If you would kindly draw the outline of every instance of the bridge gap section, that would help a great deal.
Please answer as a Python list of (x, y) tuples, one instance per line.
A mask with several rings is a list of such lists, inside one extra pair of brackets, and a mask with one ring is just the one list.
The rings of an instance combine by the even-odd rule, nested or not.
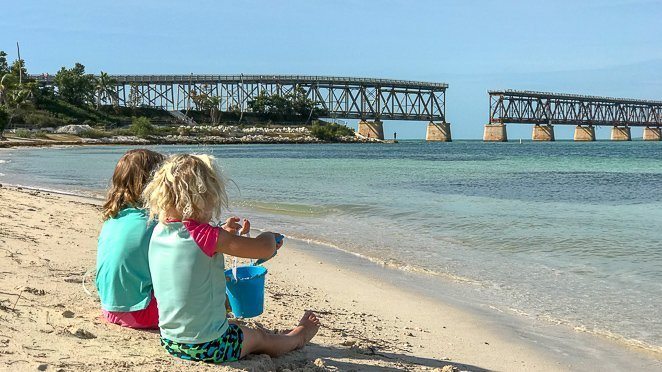
[(662, 139), (662, 129), (659, 127), (645, 127), (643, 130), (643, 140), (646, 141), (661, 141)]

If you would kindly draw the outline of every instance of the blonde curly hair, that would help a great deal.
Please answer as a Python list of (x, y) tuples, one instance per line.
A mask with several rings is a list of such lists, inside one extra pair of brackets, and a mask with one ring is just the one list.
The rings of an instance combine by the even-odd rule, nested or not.
[(184, 220), (190, 219), (205, 223), (219, 220), (222, 209), (228, 207), (228, 199), (225, 186), (226, 182), (213, 156), (207, 155), (200, 155), (178, 154), (169, 157), (155, 173), (152, 180), (145, 188), (143, 195), (145, 206), (150, 210), (150, 218), (156, 218), (163, 223), (169, 218), (180, 218)]

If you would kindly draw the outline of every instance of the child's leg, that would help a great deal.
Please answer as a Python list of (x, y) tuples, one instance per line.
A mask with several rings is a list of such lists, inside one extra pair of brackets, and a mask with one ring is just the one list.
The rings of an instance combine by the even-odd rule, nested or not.
[(319, 329), (320, 324), (319, 320), (312, 311), (306, 311), (298, 326), (286, 334), (274, 334), (268, 333), (263, 330), (240, 326), (243, 332), (243, 343), (241, 353), (241, 358), (251, 354), (259, 353), (260, 354), (266, 354), (275, 357), (296, 349), (301, 348), (312, 339)]

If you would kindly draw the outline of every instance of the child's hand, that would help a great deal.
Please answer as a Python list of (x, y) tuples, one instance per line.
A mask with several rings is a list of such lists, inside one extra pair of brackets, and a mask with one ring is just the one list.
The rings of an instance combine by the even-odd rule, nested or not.
[(268, 240), (272, 240), (275, 242), (275, 246), (276, 250), (280, 249), (281, 248), (283, 244), (284, 236), (278, 233), (269, 232), (265, 232), (260, 234), (257, 238), (267, 239)]
[(248, 219), (244, 219), (243, 225), (240, 232), (240, 235), (246, 235), (250, 233), (250, 222)]
[(228, 218), (222, 226), (222, 229), (230, 233), (231, 234), (236, 235), (237, 233), (242, 227), (239, 223), (240, 219), (239, 217), (233, 216)]
[(284, 242), (284, 236), (278, 233), (274, 233), (274, 237), (276, 242), (276, 248), (277, 250), (281, 248), (283, 246)]

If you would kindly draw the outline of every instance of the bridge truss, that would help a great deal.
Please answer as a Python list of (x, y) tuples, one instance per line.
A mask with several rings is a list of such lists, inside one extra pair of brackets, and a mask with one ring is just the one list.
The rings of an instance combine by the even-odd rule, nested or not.
[[(297, 89), (303, 89), (307, 98), (315, 102), (316, 107), (326, 110), (331, 118), (352, 119), (408, 120), (445, 121), (445, 93), (448, 85), (444, 83), (436, 83), (396, 80), (360, 78), (284, 75), (111, 75), (114, 85), (115, 98), (104, 94), (100, 97), (102, 104), (111, 104), (114, 98), (122, 106), (145, 106), (170, 110), (187, 110), (192, 108), (194, 95), (204, 94), (219, 97), (219, 111), (224, 112), (249, 112), (248, 103), (264, 92), (270, 95), (277, 94), (283, 96)], [(38, 76), (32, 77), (44, 85), (53, 85), (53, 76)]]
[(641, 126), (658, 127), (662, 126), (662, 101), (639, 100), (564, 94), (526, 91), (505, 90), (501, 91), (489, 91), (490, 109), (490, 123), (513, 123), (582, 125), (595, 126), (603, 125), (614, 126)]

